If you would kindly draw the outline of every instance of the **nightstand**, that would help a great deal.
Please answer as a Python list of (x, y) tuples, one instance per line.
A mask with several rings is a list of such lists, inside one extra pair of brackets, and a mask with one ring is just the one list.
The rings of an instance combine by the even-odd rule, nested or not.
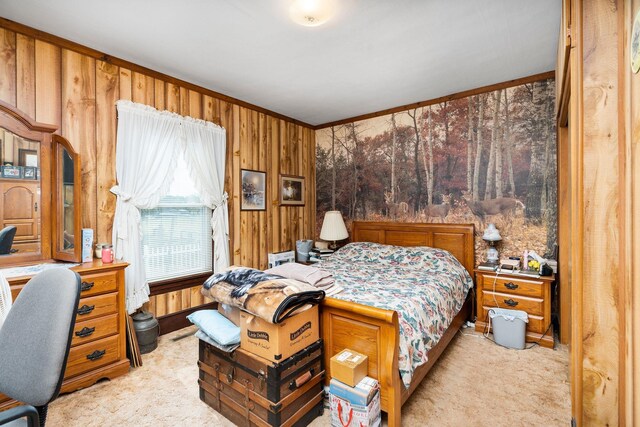
[(488, 310), (497, 307), (524, 311), (528, 313), (529, 320), (526, 330), (526, 342), (538, 342), (543, 347), (554, 348), (554, 333), (551, 321), (551, 287), (555, 279), (555, 275), (539, 277), (479, 270), (475, 270), (477, 308), (476, 331), (484, 332), (488, 321)]

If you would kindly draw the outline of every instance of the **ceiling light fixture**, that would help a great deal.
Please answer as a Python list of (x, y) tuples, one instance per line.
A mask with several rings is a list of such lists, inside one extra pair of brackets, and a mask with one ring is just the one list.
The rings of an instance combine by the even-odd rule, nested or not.
[(300, 25), (313, 27), (321, 25), (328, 21), (333, 16), (334, 10), (334, 0), (293, 0), (289, 10), (291, 19)]

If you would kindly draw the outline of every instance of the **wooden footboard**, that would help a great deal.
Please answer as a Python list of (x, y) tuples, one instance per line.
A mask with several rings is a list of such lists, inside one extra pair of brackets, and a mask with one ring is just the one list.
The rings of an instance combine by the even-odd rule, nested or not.
[(438, 343), (428, 353), (429, 361), (415, 370), (410, 387), (405, 389), (400, 377), (398, 364), (399, 348), (399, 326), (397, 312), (368, 306), (327, 297), (321, 305), (321, 335), (325, 344), (325, 357), (326, 381), (330, 381), (331, 375), (329, 362), (331, 357), (346, 348), (352, 349), (368, 356), (368, 375), (379, 380), (381, 389), (381, 409), (388, 414), (388, 425), (392, 427), (401, 425), (401, 407), (421, 382), (471, 313), (472, 298), (468, 297), (462, 308)]
[(321, 334), (325, 344), (325, 368), (327, 372), (327, 381), (331, 379), (329, 360), (333, 355), (346, 348), (350, 348), (368, 356), (368, 375), (379, 380), (381, 389), (381, 407), (388, 415), (389, 427), (400, 426), (400, 415), (402, 400), (403, 385), (400, 378), (398, 365), (399, 333), (398, 315), (395, 311), (387, 310), (331, 298), (326, 298), (321, 305)]

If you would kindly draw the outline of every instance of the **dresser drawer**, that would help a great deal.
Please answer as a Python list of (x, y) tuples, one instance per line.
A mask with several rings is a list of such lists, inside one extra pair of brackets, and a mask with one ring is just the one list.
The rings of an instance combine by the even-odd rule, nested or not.
[(117, 313), (117, 292), (108, 294), (85, 298), (81, 298), (76, 318), (77, 323), (102, 316), (108, 314)]
[(487, 308), (496, 307), (496, 305), (501, 308), (520, 310), (527, 312), (528, 314), (542, 316), (544, 315), (544, 299), (524, 297), (510, 294), (494, 293), (483, 289), (482, 301), (482, 305)]
[(76, 323), (72, 339), (72, 346), (90, 342), (114, 334), (118, 333), (118, 313), (109, 315)]
[[(547, 330), (548, 324), (545, 324), (543, 317), (534, 315), (528, 315), (527, 331), (532, 332), (543, 334)], [(490, 320), (488, 316), (488, 312), (491, 307), (483, 307), (482, 316), (479, 320), (488, 324)]]
[(67, 378), (84, 373), (116, 361), (120, 359), (118, 340), (118, 335), (92, 342), (76, 346), (71, 349), (69, 355), (65, 373), (65, 378)]
[(115, 272), (111, 272), (109, 273), (81, 275), (81, 298), (94, 295), (115, 291), (117, 288), (117, 277)]
[(494, 291), (494, 280), (495, 282), (495, 292), (499, 292), (531, 297), (544, 297), (544, 282), (511, 278), (501, 277), (496, 278), (492, 276), (483, 276), (483, 288), (488, 291)]

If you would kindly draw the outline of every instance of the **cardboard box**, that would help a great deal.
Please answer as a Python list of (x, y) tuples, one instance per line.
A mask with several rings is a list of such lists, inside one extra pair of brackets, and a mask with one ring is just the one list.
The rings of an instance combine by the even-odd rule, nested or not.
[(319, 316), (318, 306), (314, 305), (309, 309), (291, 317), (278, 324), (273, 324), (240, 310), (241, 348), (273, 362), (279, 362), (310, 345), (319, 339)]
[(93, 248), (92, 250), (93, 244), (93, 229), (88, 229), (84, 228), (81, 230), (82, 244), (82, 262), (91, 262), (93, 259)]
[(353, 405), (363, 406), (367, 406), (375, 396), (380, 389), (378, 380), (368, 377), (364, 377), (355, 387), (351, 387), (335, 379), (331, 379), (330, 383), (329, 392), (344, 400), (346, 400)]
[(362, 354), (349, 349), (344, 349), (330, 359), (330, 371), (331, 377), (351, 387), (353, 387), (368, 375), (368, 357)]
[(368, 405), (364, 406), (355, 404), (330, 392), (331, 424), (332, 427), (359, 427), (364, 426), (379, 427), (381, 423), (380, 392), (376, 390), (374, 395)]
[(241, 310), (234, 306), (226, 304), (218, 303), (218, 309), (219, 313), (232, 322), (236, 326), (240, 327), (240, 314)]

